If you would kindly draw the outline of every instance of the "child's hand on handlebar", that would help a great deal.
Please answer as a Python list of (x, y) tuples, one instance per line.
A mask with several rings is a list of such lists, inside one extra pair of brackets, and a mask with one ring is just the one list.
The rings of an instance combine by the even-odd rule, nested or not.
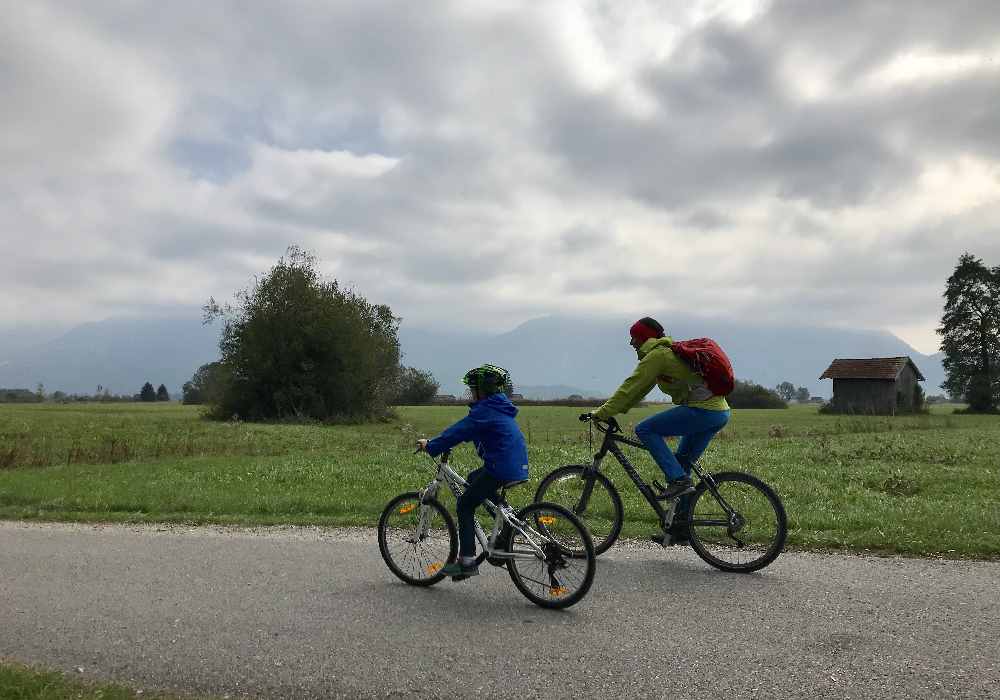
[(416, 442), (416, 452), (426, 451), (427, 446), (428, 442), (428, 439), (418, 439)]

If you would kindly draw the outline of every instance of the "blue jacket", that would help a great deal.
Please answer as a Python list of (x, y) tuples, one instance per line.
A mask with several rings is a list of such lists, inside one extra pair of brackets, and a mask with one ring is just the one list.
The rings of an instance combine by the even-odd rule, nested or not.
[(498, 393), (471, 404), (468, 415), (445, 430), (439, 436), (427, 442), (427, 452), (433, 457), (463, 442), (470, 441), (474, 443), (478, 454), (488, 472), (501, 481), (512, 481), (528, 478), (528, 458), (525, 440), (514, 418), (518, 410), (503, 393)]

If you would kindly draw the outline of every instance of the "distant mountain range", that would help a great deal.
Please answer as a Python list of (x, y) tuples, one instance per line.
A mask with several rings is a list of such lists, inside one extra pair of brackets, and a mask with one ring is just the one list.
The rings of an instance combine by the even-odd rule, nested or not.
[[(163, 383), (172, 395), (178, 395), (182, 386), (202, 364), (218, 359), (219, 326), (204, 326), (195, 318), (139, 319), (114, 319), (80, 325), (49, 341), (0, 356), (0, 387), (33, 389), (41, 382), (47, 392), (59, 390), (69, 393), (95, 394), (99, 385), (114, 394), (135, 394), (147, 380), (156, 387)], [(0, 337), (0, 351), (11, 346), (10, 341)]]
[[(528, 321), (509, 332), (496, 335), (435, 333), (401, 327), (400, 335), (405, 364), (431, 370), (448, 394), (462, 391), (460, 379), (469, 367), (489, 361), (510, 369), (517, 389), (527, 397), (550, 398), (548, 388), (556, 384), (561, 395), (608, 396), (634, 368), (637, 356), (628, 343), (628, 320), (588, 319), (554, 316)], [(832, 390), (831, 381), (817, 379), (834, 358), (910, 356), (926, 378), (923, 387), (928, 395), (942, 393), (939, 387), (944, 378), (940, 354), (925, 356), (894, 335), (885, 331), (851, 330), (806, 326), (791, 326), (660, 314), (669, 334), (678, 339), (709, 336), (717, 340), (731, 357), (737, 377), (773, 387), (785, 380), (808, 388), (814, 396), (830, 397)], [(651, 400), (659, 395), (654, 389)]]
[[(404, 364), (431, 371), (440, 382), (442, 393), (462, 394), (461, 376), (471, 367), (488, 361), (510, 369), (518, 392), (529, 398), (556, 398), (578, 393), (583, 397), (608, 395), (633, 370), (637, 358), (627, 343), (628, 320), (588, 319), (554, 316), (529, 321), (506, 333), (433, 332), (403, 325), (399, 332)], [(165, 385), (175, 395), (200, 365), (218, 358), (219, 325), (203, 326), (196, 311), (188, 318), (146, 319), (115, 319), (80, 325), (56, 337), (25, 347), (24, 337), (15, 329), (0, 333), (0, 387), (33, 389), (42, 382), (47, 391), (61, 390), (68, 393), (94, 393), (99, 384), (114, 393), (137, 393), (145, 381)], [(733, 361), (738, 377), (772, 387), (785, 380), (808, 388), (813, 395), (828, 397), (832, 391), (829, 380), (817, 380), (834, 357), (910, 356), (927, 379), (923, 387), (928, 394), (942, 393), (939, 387), (944, 378), (940, 354), (926, 356), (889, 332), (755, 323), (659, 314), (674, 338), (710, 336), (719, 342)], [(47, 335), (35, 327), (35, 339)]]

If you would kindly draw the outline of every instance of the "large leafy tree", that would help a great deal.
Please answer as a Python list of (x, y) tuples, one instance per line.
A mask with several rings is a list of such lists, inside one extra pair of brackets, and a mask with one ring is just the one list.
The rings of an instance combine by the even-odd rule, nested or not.
[(790, 401), (795, 397), (796, 388), (790, 381), (782, 381), (775, 389), (776, 393), (785, 401)]
[(224, 376), (224, 369), (219, 361), (201, 365), (189, 381), (184, 383), (182, 390), (182, 400), (184, 404), (189, 404), (217, 403), (223, 386)]
[(412, 367), (402, 367), (400, 373), (397, 387), (393, 403), (397, 405), (417, 405), (429, 403), (437, 393), (440, 387), (432, 373)]
[(964, 397), (973, 411), (994, 411), (1000, 401), (1000, 267), (988, 268), (980, 259), (966, 252), (961, 256), (953, 274), (949, 277), (944, 294), (945, 304), (941, 325), (936, 331), (942, 336), (941, 350), (945, 355), (943, 363), (947, 379), (941, 386), (953, 397)]
[(210, 414), (225, 420), (235, 415), (250, 420), (294, 418), (356, 420), (383, 415), (397, 385), (399, 365), (398, 321), (388, 306), (372, 304), (358, 294), (320, 277), (315, 256), (291, 246), (277, 264), (248, 288), (238, 292), (235, 304), (221, 307), (212, 298), (205, 308), (207, 321), (221, 316), (225, 322), (220, 343), (223, 382)]

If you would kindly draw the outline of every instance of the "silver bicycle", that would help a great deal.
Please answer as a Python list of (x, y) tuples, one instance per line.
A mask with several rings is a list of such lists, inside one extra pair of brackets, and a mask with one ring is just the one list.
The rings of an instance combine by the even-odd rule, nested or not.
[[(518, 590), (533, 603), (546, 608), (566, 608), (578, 602), (587, 594), (595, 574), (596, 556), (590, 534), (585, 525), (569, 509), (554, 503), (534, 502), (516, 512), (506, 501), (506, 491), (528, 480), (504, 483), (499, 490), (500, 502), (484, 501), (483, 509), (494, 518), (490, 534), (475, 518), (475, 534), (481, 549), (476, 560), (477, 565), (485, 561), (495, 566), (505, 567)], [(458, 498), (468, 484), (449, 464), (450, 450), (435, 461), (436, 476), (423, 490), (401, 494), (390, 501), (381, 514), (378, 525), (378, 538), (381, 555), (392, 573), (409, 585), (430, 586), (444, 579), (443, 567), (456, 559), (458, 548), (457, 530), (453, 517), (436, 497), (443, 484)]]

